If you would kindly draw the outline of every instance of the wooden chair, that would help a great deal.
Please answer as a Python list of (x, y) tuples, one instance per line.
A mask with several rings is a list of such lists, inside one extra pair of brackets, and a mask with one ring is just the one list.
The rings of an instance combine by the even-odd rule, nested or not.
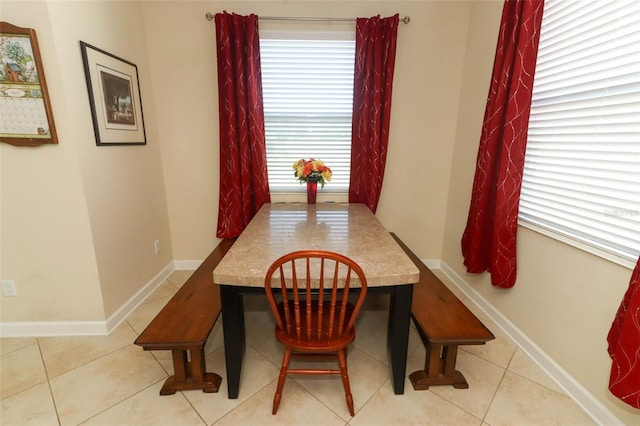
[[(286, 254), (273, 263), (266, 274), (265, 281), (265, 291), (276, 320), (275, 336), (285, 347), (277, 388), (274, 398), (272, 414), (276, 414), (281, 399), (283, 387), (288, 374), (328, 374), (341, 375), (345, 391), (346, 400), (350, 414), (354, 416), (354, 406), (350, 388), (346, 359), (346, 348), (355, 338), (354, 322), (366, 295), (367, 285), (366, 278), (361, 268), (354, 261), (337, 253), (315, 250), (307, 250)], [(326, 358), (337, 359), (340, 369), (289, 369), (290, 358)], [(354, 303), (348, 300), (350, 291), (357, 296)]]

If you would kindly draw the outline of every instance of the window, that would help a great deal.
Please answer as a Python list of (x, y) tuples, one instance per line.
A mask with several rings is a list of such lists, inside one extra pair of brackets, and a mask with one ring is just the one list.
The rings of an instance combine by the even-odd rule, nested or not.
[(348, 192), (350, 163), (355, 41), (340, 39), (312, 39), (276, 37), (268, 33), (263, 33), (260, 41), (269, 185), (271, 193), (300, 192), (307, 190), (294, 178), (292, 164), (302, 158), (320, 158), (333, 172), (330, 188), (331, 192)]
[(640, 251), (640, 4), (637, 0), (589, 1), (546, 0), (541, 33), (533, 95), (520, 209), (520, 223), (557, 236), (561, 239), (625, 265), (634, 264)]

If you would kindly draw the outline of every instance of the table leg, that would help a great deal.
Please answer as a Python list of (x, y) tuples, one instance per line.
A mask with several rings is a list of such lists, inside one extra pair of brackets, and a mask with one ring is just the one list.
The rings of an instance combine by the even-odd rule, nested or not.
[(238, 286), (221, 285), (220, 289), (222, 310), (224, 343), (228, 392), (228, 399), (238, 399), (239, 387), (243, 358), (245, 347), (245, 329), (244, 316), (243, 297)]
[(395, 286), (394, 290), (391, 292), (387, 344), (390, 356), (394, 394), (399, 395), (404, 393), (404, 389), (408, 348), (409, 331), (410, 325), (413, 288), (413, 284)]

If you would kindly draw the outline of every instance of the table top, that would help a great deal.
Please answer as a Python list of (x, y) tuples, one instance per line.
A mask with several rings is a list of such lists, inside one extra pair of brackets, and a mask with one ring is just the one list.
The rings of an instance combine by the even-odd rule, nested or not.
[(242, 233), (213, 272), (214, 283), (220, 284), (259, 287), (263, 286), (266, 272), (272, 263), (281, 256), (292, 251), (312, 249), (333, 251), (347, 256), (360, 265), (366, 275), (368, 286), (384, 286), (415, 283), (419, 281), (419, 270), (365, 204), (334, 203), (314, 204), (276, 203), (263, 206)]

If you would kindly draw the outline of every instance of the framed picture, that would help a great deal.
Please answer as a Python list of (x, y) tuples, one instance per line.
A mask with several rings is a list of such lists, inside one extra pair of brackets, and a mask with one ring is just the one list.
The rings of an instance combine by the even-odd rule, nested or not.
[(146, 145), (146, 140), (138, 75), (136, 65), (98, 48), (81, 41), (80, 43), (96, 141), (98, 146), (115, 145)]
[(18, 146), (38, 146), (44, 144), (54, 144), (58, 143), (45, 77), (35, 30), (15, 26), (6, 22), (0, 22), (0, 118), (0, 141)]

